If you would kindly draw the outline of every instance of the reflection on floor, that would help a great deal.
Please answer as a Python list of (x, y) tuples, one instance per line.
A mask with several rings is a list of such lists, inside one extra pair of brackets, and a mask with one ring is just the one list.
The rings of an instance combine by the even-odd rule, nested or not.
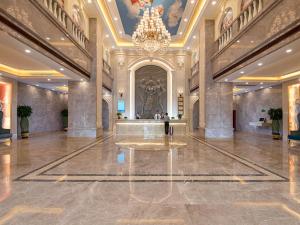
[(170, 224), (204, 225), (261, 224), (300, 224), (300, 168), (299, 163), (300, 149), (298, 145), (290, 147), (267, 137), (257, 137), (247, 134), (238, 134), (234, 141), (204, 141), (194, 136), (150, 139), (109, 136), (98, 140), (79, 138), (68, 138), (63, 134), (57, 133), (0, 145), (0, 224), (23, 224), (26, 220), (26, 225), (39, 224), (55, 225), (62, 224), (103, 224), (107, 225), (118, 224)]

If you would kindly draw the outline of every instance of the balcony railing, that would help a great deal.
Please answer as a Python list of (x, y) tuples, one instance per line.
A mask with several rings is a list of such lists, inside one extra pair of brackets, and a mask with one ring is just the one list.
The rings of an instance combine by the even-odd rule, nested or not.
[(78, 42), (82, 47), (86, 48), (88, 40), (84, 33), (79, 26), (76, 25), (70, 17), (60, 5), (57, 0), (36, 0), (39, 2), (43, 4), (50, 14), (52, 14), (67, 31), (72, 34), (72, 35)]
[[(231, 27), (231, 33), (227, 34), (228, 40), (223, 35), (223, 40), (216, 40), (214, 48), (215, 51), (211, 57), (212, 73), (214, 79), (220, 78), (221, 76), (225, 76), (262, 57), (268, 54), (268, 52), (277, 48), (280, 46), (284, 46), (285, 42), (289, 42), (295, 38), (299, 30), (300, 20), (300, 9), (298, 1), (290, 0), (253, 0), (247, 9), (245, 9), (233, 23)], [(228, 30), (224, 32), (230, 32)]]
[(114, 78), (113, 77), (111, 68), (109, 64), (104, 60), (103, 61), (103, 73), (102, 82), (104, 87), (109, 90), (112, 91), (113, 87), (113, 82)]
[(0, 0), (0, 22), (4, 30), (12, 36), (18, 39), (22, 38), (23, 42), (34, 48), (37, 48), (43, 54), (56, 61), (57, 59), (76, 73), (79, 73), (89, 77), (91, 72), (91, 65), (92, 59), (87, 49), (88, 49), (89, 41), (84, 35), (83, 31), (76, 25), (56, 0)]
[(192, 92), (198, 89), (199, 87), (199, 60), (198, 62), (194, 64), (194, 65), (191, 69), (191, 75), (189, 79), (189, 86), (190, 92)]
[(231, 24), (220, 36), (217, 41), (218, 43), (218, 49), (220, 50), (224, 47), (225, 47), (228, 42), (249, 24), (250, 24), (252, 20), (256, 17), (263, 11), (264, 7), (264, 1), (267, 1), (265, 0), (252, 0), (252, 1), (245, 10), (240, 13), (240, 14)]

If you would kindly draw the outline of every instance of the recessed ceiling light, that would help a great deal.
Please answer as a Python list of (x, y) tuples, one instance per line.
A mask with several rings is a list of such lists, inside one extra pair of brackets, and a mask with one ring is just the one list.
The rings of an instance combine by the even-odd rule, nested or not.
[(51, 38), (50, 37), (46, 37), (46, 40), (51, 40)]
[(91, 0), (86, 1), (90, 4), (91, 2), (92, 4), (92, 0)]
[(119, 34), (122, 34), (124, 32), (120, 31), (119, 30)]
[(54, 89), (50, 89), (53, 91), (54, 91)]
[(39, 87), (39, 84), (37, 84), (35, 85)]
[(263, 89), (265, 87), (262, 86), (259, 88)]
[(46, 80), (51, 81), (51, 79), (48, 79)]
[(250, 83), (246, 82), (246, 86), (247, 85)]
[(269, 89), (272, 89), (272, 87), (269, 87)]
[(195, 34), (193, 37), (193, 39), (196, 39), (197, 38)]
[(106, 34), (105, 37), (108, 38), (109, 38), (109, 34)]
[(254, 43), (253, 39), (252, 41), (249, 42)]
[(190, 1), (192, 5), (193, 4), (195, 3), (195, 0), (192, 0)]
[(80, 81), (83, 81), (83, 79), (80, 79)]
[(115, 49), (115, 46), (112, 46), (112, 49)]
[(256, 65), (261, 66), (263, 65), (263, 63), (259, 63)]
[(181, 35), (184, 33), (182, 32), (178, 33)]
[(117, 21), (119, 19), (116, 17), (114, 17), (114, 20)]
[(228, 79), (225, 79), (225, 82), (228, 82)]
[(217, 1), (212, 1), (212, 5), (216, 5)]
[(190, 46), (189, 47), (188, 45), (187, 50), (190, 50)]
[(24, 51), (27, 53), (31, 53), (31, 50), (27, 49)]
[(60, 71), (64, 71), (64, 68), (60, 68)]
[(286, 53), (291, 53), (292, 51), (292, 49), (288, 49), (287, 48)]
[(3, 75), (0, 71), (0, 76)]
[(259, 83), (262, 85), (265, 83), (261, 82)]
[(63, 41), (66, 39), (63, 37), (59, 38)]
[(65, 83), (63, 86), (66, 87)]
[(241, 70), (240, 74), (244, 74), (246, 72), (242, 71)]
[(240, 40), (237, 40), (237, 43), (240, 43)]

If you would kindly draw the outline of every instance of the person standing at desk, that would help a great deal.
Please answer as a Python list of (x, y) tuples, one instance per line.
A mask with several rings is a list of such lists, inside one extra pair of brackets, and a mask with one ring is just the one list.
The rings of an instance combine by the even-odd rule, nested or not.
[(168, 113), (166, 113), (164, 117), (165, 130), (165, 134), (168, 135), (169, 133), (169, 128), (170, 116), (169, 118)]

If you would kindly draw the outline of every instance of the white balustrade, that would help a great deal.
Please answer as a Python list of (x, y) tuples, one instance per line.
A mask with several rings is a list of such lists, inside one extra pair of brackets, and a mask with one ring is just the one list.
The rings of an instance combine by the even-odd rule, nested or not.
[(263, 0), (253, 0), (245, 10), (241, 14), (238, 18), (239, 22), (239, 30), (243, 29), (244, 27), (248, 25), (250, 21), (258, 15), (263, 9)]
[(237, 24), (237, 31), (239, 32), (244, 28), (262, 11), (264, 6), (263, 4), (263, 0), (253, 0), (248, 6), (237, 18), (227, 29), (227, 30), (222, 33), (219, 38), (218, 41), (219, 50), (226, 46), (227, 43), (232, 39), (233, 35), (233, 27), (236, 22)]
[(58, 0), (43, 0), (44, 5), (53, 16), (67, 29), (67, 21), (70, 21), (72, 28), (71, 27), (73, 37), (85, 48), (86, 48), (86, 42), (87, 40), (83, 32), (67, 15), (63, 8), (61, 6), (57, 1)]

